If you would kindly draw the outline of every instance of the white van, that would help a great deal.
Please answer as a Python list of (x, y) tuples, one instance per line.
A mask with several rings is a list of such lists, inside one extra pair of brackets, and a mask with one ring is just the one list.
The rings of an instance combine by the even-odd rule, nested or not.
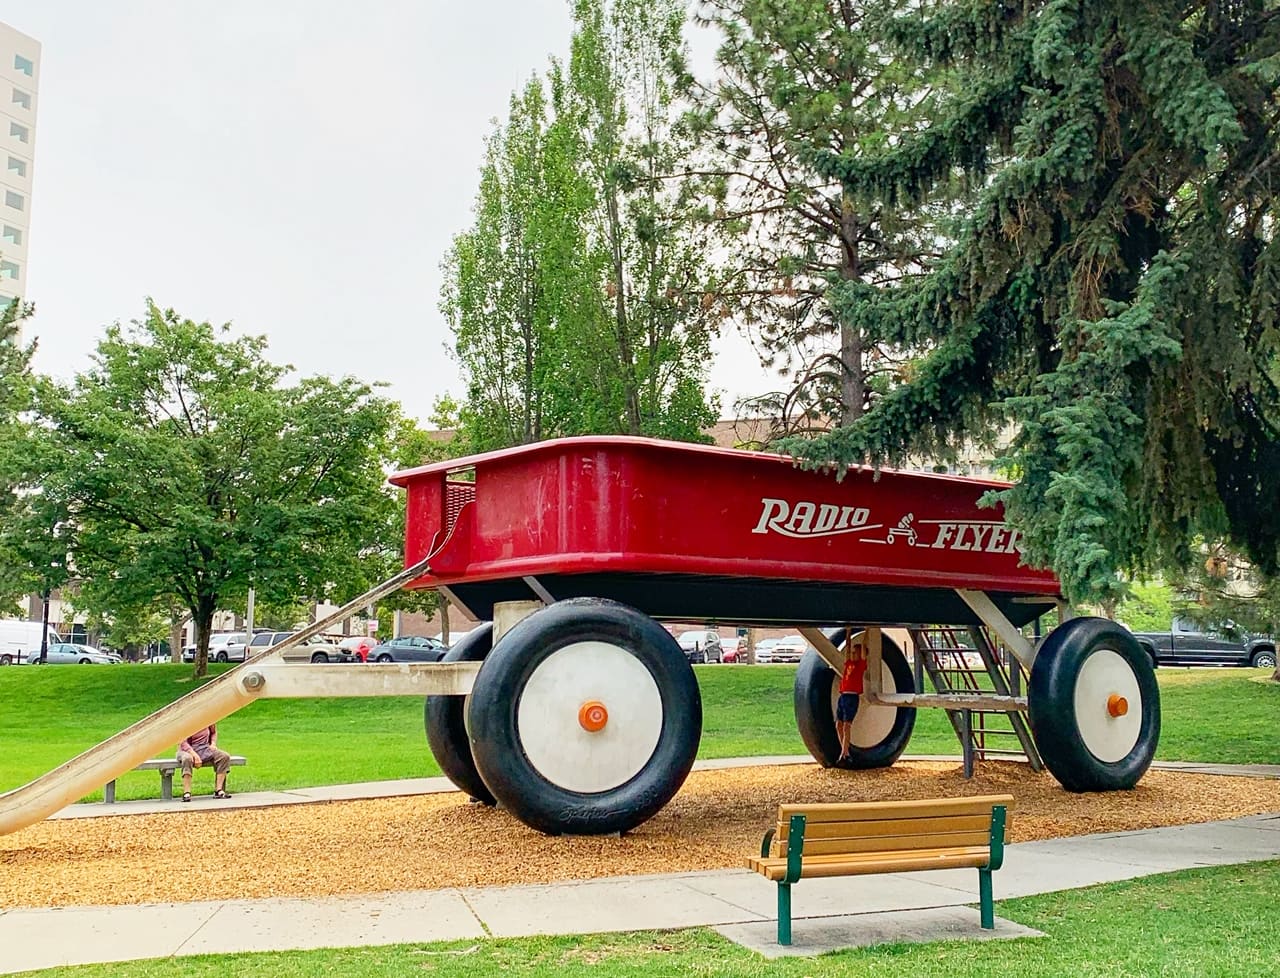
[[(25, 664), (38, 659), (41, 651), (42, 622), (0, 619), (0, 666)], [(51, 627), (48, 632), (48, 644), (62, 643), (61, 638)]]

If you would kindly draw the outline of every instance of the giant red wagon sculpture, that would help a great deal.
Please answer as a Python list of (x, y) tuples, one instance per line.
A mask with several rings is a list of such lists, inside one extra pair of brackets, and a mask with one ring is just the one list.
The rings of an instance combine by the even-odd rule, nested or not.
[(985, 625), (1001, 636), (1031, 674), (1027, 697), (991, 695), (1007, 709), (1028, 711), (1041, 755), (1062, 784), (1077, 791), (1132, 787), (1152, 760), (1159, 731), (1158, 697), (1151, 664), (1125, 629), (1103, 619), (1069, 619), (1035, 647), (1017, 630), (1061, 602), (1053, 575), (1019, 566), (1018, 536), (978, 500), (1000, 484), (945, 476), (853, 469), (839, 480), (830, 472), (803, 471), (782, 457), (628, 438), (578, 438), (553, 441), (405, 471), (391, 480), (407, 490), (406, 563), (425, 558), (431, 570), (408, 586), (438, 588), (475, 619), (496, 622), (467, 636), (449, 658), (482, 662), (469, 697), (430, 697), (426, 725), (433, 753), (456, 784), (479, 799), (499, 801), (529, 824), (548, 832), (596, 833), (628, 829), (652, 815), (678, 790), (694, 760), (702, 725), (697, 682), (677, 644), (657, 620), (716, 620), (739, 625), (798, 625), (817, 649), (798, 669), (795, 701), (800, 732), (816, 759), (831, 766), (839, 760), (833, 720), (834, 680), (844, 655), (835, 643), (866, 629), (873, 662), (854, 723), (852, 767), (888, 766), (905, 748), (918, 706), (956, 706), (960, 697), (918, 694), (906, 657), (879, 629), (887, 625)]
[[(608, 833), (635, 827), (661, 808), (680, 787), (692, 766), (701, 732), (701, 702), (695, 674), (660, 619), (798, 626), (815, 648), (796, 670), (796, 721), (808, 748), (822, 764), (867, 768), (891, 765), (906, 747), (918, 707), (962, 708), (979, 702), (1028, 715), (1040, 756), (1055, 776), (1072, 791), (1130, 788), (1150, 765), (1159, 735), (1159, 703), (1151, 662), (1126, 630), (1106, 620), (1074, 617), (1034, 644), (1019, 629), (1061, 604), (1055, 577), (1019, 565), (1018, 536), (978, 500), (1000, 484), (936, 475), (853, 469), (844, 476), (802, 470), (783, 457), (631, 438), (572, 438), (486, 454), (398, 473), (391, 481), (407, 490), (406, 570), (288, 640), (256, 656), (27, 785), (0, 795), (0, 833), (13, 831), (69, 804), (202, 726), (260, 698), (426, 694), (426, 728), (431, 749), (455, 784), (480, 800), (499, 801), (528, 824), (551, 833)], [(484, 626), (474, 630), (439, 664), (288, 665), (280, 654), (401, 586), (438, 588)], [(900, 648), (880, 632), (884, 625), (984, 626), (994, 632), (1030, 674), (1026, 697), (1009, 690), (923, 694)], [(840, 761), (833, 720), (836, 672), (854, 635), (864, 636), (870, 659), (853, 726), (851, 759)], [(752, 704), (743, 703), (742, 723), (750, 725)]]

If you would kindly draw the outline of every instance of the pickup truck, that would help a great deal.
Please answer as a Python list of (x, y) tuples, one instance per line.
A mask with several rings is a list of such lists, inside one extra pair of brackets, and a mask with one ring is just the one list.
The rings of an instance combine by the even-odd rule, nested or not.
[(1215, 630), (1205, 631), (1188, 619), (1174, 618), (1169, 632), (1134, 633), (1134, 637), (1151, 658), (1154, 665), (1233, 665), (1272, 668), (1276, 665), (1276, 640), (1268, 636), (1251, 636), (1245, 633), (1237, 633), (1238, 638)]

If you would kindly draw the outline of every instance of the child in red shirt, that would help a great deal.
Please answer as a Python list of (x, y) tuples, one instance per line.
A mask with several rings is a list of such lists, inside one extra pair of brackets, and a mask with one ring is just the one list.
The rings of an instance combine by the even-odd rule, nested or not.
[(836, 726), (841, 748), (841, 754), (838, 763), (848, 761), (852, 722), (856, 714), (859, 697), (863, 691), (867, 661), (866, 648), (859, 642), (854, 644), (847, 652), (844, 666), (840, 680), (839, 695), (837, 703)]

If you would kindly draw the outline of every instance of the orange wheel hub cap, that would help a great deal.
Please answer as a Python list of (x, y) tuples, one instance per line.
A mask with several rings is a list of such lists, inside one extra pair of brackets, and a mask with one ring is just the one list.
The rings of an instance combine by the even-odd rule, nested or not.
[(1119, 694), (1111, 694), (1108, 699), (1107, 704), (1107, 711), (1110, 716), (1116, 718), (1125, 716), (1128, 712), (1129, 706), (1127, 699)]
[(582, 704), (578, 713), (578, 720), (582, 728), (587, 731), (593, 733), (603, 730), (608, 721), (608, 713), (604, 704), (598, 701), (589, 701)]

